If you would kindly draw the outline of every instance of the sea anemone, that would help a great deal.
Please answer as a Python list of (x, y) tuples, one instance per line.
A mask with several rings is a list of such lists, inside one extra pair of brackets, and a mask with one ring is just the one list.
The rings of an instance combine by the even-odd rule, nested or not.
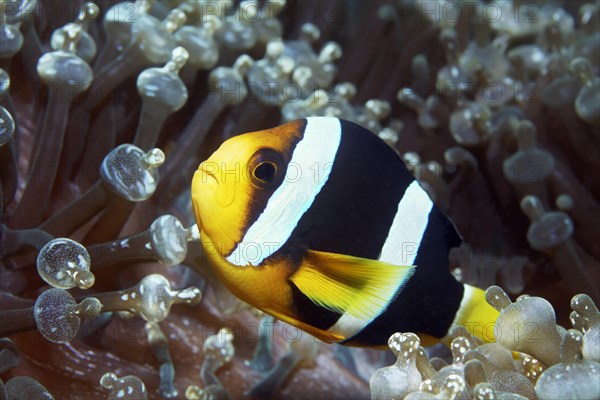
[[(452, 363), (434, 368), (419, 340), (413, 333), (397, 333), (389, 338), (389, 347), (398, 358), (394, 365), (378, 369), (373, 375), (370, 382), (372, 398), (380, 400), (397, 398), (416, 399), (500, 398), (515, 399), (594, 399), (600, 397), (600, 364), (592, 353), (582, 351), (582, 344), (594, 329), (590, 325), (600, 314), (588, 295), (578, 295), (572, 299), (573, 309), (585, 309), (586, 326), (579, 325), (579, 317), (573, 320), (573, 325), (581, 329), (566, 329), (556, 323), (553, 307), (543, 298), (521, 295), (514, 304), (499, 286), (491, 286), (486, 293), (487, 301), (501, 312), (495, 326), (497, 343), (485, 344), (461, 329), (454, 330), (449, 336), (453, 358)], [(600, 347), (600, 343), (594, 342), (595, 351)]]
[[(600, 166), (600, 43), (599, 2), (437, 1), (415, 0), (358, 2), (211, 0), (61, 2), (21, 0), (0, 3), (0, 398), (131, 398), (398, 398), (484, 398), (522, 396), (531, 398), (598, 397), (600, 317), (596, 305), (600, 300), (600, 178), (596, 172)], [(395, 148), (441, 210), (452, 219), (466, 242), (451, 252), (453, 274), (461, 281), (488, 289), (488, 301), (502, 313), (496, 325), (498, 343), (483, 345), (462, 329), (453, 330), (445, 340), (452, 354), (443, 345), (423, 350), (418, 337), (406, 331), (391, 337), (390, 347), (399, 360), (390, 368), (391, 353), (323, 344), (290, 326), (260, 314), (228, 293), (212, 272), (200, 246), (191, 208), (189, 187), (194, 168), (229, 137), (311, 115), (337, 116), (362, 124)], [(508, 297), (528, 293), (514, 302)]]

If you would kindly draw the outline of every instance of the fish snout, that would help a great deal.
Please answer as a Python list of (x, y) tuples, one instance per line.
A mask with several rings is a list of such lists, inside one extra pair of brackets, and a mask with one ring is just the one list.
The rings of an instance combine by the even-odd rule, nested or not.
[(202, 184), (207, 184), (210, 180), (214, 180), (219, 185), (218, 174), (218, 167), (216, 163), (205, 161), (200, 164), (197, 171), (196, 171), (194, 176), (194, 180), (200, 179)]
[(236, 191), (234, 179), (225, 179), (226, 174), (218, 163), (208, 160), (201, 163), (194, 175), (193, 180), (193, 193), (204, 202), (213, 201), (221, 207), (224, 208), (233, 204)]

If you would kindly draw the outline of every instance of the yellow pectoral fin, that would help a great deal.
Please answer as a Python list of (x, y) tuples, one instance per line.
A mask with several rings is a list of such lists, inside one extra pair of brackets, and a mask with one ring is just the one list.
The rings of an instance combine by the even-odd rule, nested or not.
[(358, 319), (369, 320), (376, 317), (387, 306), (399, 289), (410, 277), (414, 272), (414, 266), (399, 266), (379, 261), (332, 253), (313, 251), (308, 251), (308, 254), (299, 268), (290, 278), (297, 288), (316, 304), (329, 310), (341, 313), (346, 313)]

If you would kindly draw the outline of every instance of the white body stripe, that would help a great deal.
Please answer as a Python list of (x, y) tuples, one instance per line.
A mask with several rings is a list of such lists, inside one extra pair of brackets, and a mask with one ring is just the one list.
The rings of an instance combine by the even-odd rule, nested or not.
[(416, 180), (409, 185), (399, 203), (398, 208), (380, 255), (379, 260), (398, 265), (413, 265), (415, 259), (424, 233), (427, 226), (430, 212), (432, 208), (433, 204), (427, 193), (423, 190)]
[[(397, 265), (413, 265), (419, 247), (428, 222), (429, 214), (432, 208), (433, 204), (426, 192), (420, 186), (417, 181), (413, 181), (408, 187), (399, 203), (398, 208), (378, 260)], [(361, 331), (386, 309), (396, 292), (393, 292), (384, 308), (380, 310), (373, 318), (367, 320), (359, 319), (345, 313), (337, 321), (328, 331), (341, 334), (347, 339), (350, 339)], [(398, 283), (400, 288), (412, 274), (403, 281)]]
[(365, 320), (354, 317), (346, 313), (344, 313), (337, 321), (334, 325), (329, 328), (328, 331), (337, 334), (342, 335), (346, 340), (356, 335), (373, 320)]
[(310, 207), (323, 186), (327, 182), (341, 139), (341, 124), (337, 118), (317, 117), (308, 117), (303, 139), (297, 144), (293, 152), (290, 164), (300, 167), (300, 175), (296, 169), (287, 169), (285, 179), (270, 198), (265, 208), (256, 221), (250, 227), (241, 241), (230, 255), (226, 258), (228, 262), (240, 266), (252, 265), (256, 266), (283, 246), (288, 239), (303, 215)]
[(388, 292), (388, 297), (384, 306), (379, 310), (370, 318), (363, 319), (357, 318), (346, 313), (345, 313), (337, 320), (335, 324), (328, 329), (329, 332), (343, 335), (346, 340), (351, 338), (360, 332), (386, 309), (398, 291), (413, 275), (415, 271), (412, 268), (404, 277), (401, 281), (399, 281), (394, 289)]

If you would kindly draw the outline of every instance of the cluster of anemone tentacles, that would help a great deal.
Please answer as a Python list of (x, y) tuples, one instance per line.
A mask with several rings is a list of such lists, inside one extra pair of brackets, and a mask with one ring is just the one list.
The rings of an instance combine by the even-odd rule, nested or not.
[(451, 364), (438, 357), (429, 358), (416, 335), (409, 333), (396, 333), (389, 338), (389, 347), (397, 357), (395, 364), (376, 370), (370, 381), (372, 398), (377, 400), (392, 399), (501, 399), (595, 399), (600, 397), (600, 312), (588, 295), (576, 295), (571, 302), (571, 322), (574, 328), (568, 330), (557, 324), (552, 306), (544, 298), (522, 295), (513, 303), (505, 292), (498, 286), (492, 286), (486, 290), (486, 300), (501, 313), (493, 328), (496, 334), (496, 342), (483, 344), (481, 340), (470, 335), (464, 327), (456, 327), (446, 339), (452, 352)]
[[(189, 187), (194, 168), (229, 136), (312, 115), (337, 116), (364, 125), (396, 149), (438, 205), (453, 220), (468, 244), (450, 253), (456, 278), (484, 288), (498, 282), (511, 294), (529, 293), (549, 298), (562, 325), (569, 319), (568, 299), (581, 292), (600, 302), (600, 184), (598, 175), (600, 134), (600, 3), (596, 2), (547, 2), (389, 1), (355, 2), (220, 0), (58, 2), (0, 0), (0, 323), (0, 398), (55, 398), (238, 397), (328, 398), (369, 397), (369, 377), (384, 362), (376, 352), (322, 345), (286, 325), (260, 316), (226, 291), (211, 272), (200, 247), (191, 211)], [(573, 327), (581, 332), (544, 327), (544, 351), (521, 348), (527, 337), (480, 347), (476, 340), (454, 332), (452, 365), (426, 367), (415, 337), (405, 333), (397, 347), (407, 349), (398, 373), (411, 375), (403, 395), (421, 388), (418, 396), (489, 396), (509, 389), (501, 383), (512, 377), (523, 385), (521, 395), (548, 398), (562, 389), (552, 386), (553, 369), (563, 365), (580, 375), (569, 383), (579, 388), (594, 359), (585, 344), (597, 342), (598, 322), (591, 299), (575, 297)], [(502, 314), (535, 298), (510, 303), (501, 296)], [(527, 354), (522, 363), (509, 360), (505, 348)], [(504, 332), (514, 326), (498, 321)]]

